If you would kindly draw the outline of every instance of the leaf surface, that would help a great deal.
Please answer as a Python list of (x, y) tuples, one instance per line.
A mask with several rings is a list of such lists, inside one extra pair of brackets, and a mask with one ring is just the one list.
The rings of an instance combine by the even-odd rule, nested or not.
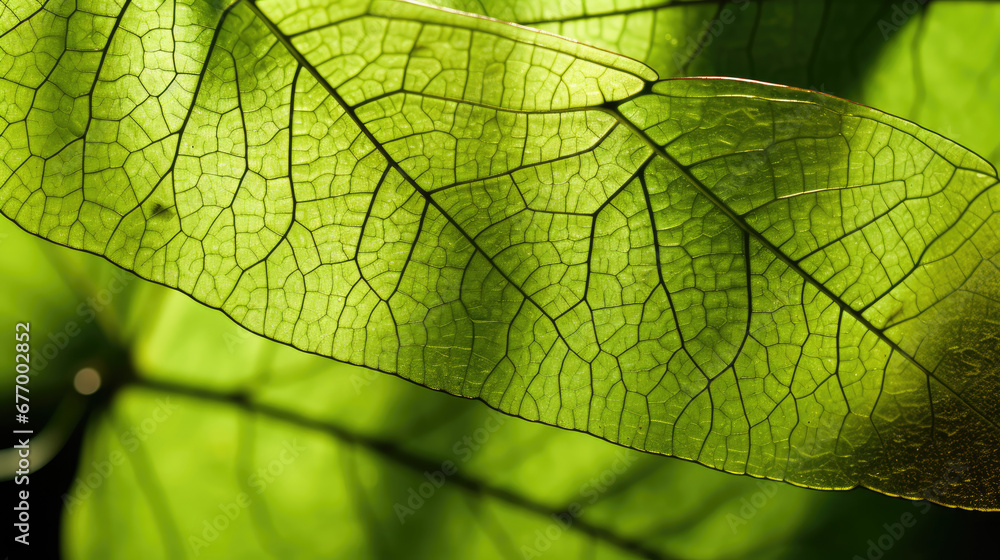
[[(632, 448), (695, 460), (714, 468), (821, 488), (864, 487), (966, 507), (996, 509), (998, 479), (997, 340), (1000, 197), (995, 168), (960, 146), (900, 119), (843, 100), (779, 86), (719, 79), (657, 81), (655, 72), (634, 60), (526, 29), (404, 2), (315, 2), (292, 8), (281, 2), (106, 4), (75, 12), (67, 5), (13, 6), (2, 19), (4, 154), (0, 175), (0, 209), (24, 229), (60, 244), (89, 251), (223, 311), (250, 330), (310, 352), (388, 372), (435, 389), (479, 399), (509, 414), (591, 434)], [(958, 466), (964, 478), (934, 490)]]

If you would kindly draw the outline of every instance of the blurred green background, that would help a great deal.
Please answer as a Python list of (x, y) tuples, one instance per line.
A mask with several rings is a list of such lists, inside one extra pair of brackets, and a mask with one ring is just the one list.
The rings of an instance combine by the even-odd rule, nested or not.
[[(0, 219), (0, 314), (9, 333), (17, 322), (31, 321), (36, 366), (31, 383), (33, 447), (31, 558), (441, 558), (713, 559), (718, 558), (976, 558), (1000, 517), (891, 498), (866, 491), (823, 492), (725, 474), (679, 460), (642, 454), (587, 436), (500, 415), (481, 404), (430, 391), (394, 377), (307, 355), (252, 335), (222, 315), (178, 293), (142, 281), (100, 259), (42, 242)], [(951, 137), (995, 162), (1000, 159), (1000, 53), (1000, 9), (987, 2), (932, 3), (885, 37), (876, 22), (893, 16), (894, 3), (778, 1), (757, 4), (699, 52), (686, 73), (739, 75), (821, 89), (903, 116)], [(101, 387), (87, 397), (74, 388), (74, 377), (88, 367), (100, 373)], [(720, 7), (694, 3), (679, 24), (696, 29)], [(4, 494), (11, 501), (17, 488), (9, 479), (14, 456), (3, 451)]]

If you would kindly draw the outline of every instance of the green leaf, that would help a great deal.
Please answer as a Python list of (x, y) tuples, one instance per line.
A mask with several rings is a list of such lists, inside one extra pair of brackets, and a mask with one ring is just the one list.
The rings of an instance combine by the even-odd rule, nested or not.
[[(4, 157), (0, 173), (0, 209), (24, 229), (55, 242), (94, 253), (223, 311), (250, 330), (304, 350), (392, 373), (429, 387), (480, 400), (507, 413), (590, 434), (637, 449), (695, 460), (714, 468), (818, 488), (866, 488), (969, 508), (997, 509), (997, 448), (998, 263), (996, 170), (966, 149), (903, 120), (839, 99), (785, 87), (722, 79), (657, 81), (655, 72), (634, 60), (530, 30), (403, 2), (316, 2), (292, 10), (278, 2), (162, 6), (101, 4), (80, 13), (65, 5), (11, 7), (2, 20)], [(157, 9), (163, 29), (148, 27)]]
[[(32, 519), (39, 522), (62, 509), (61, 522), (32, 524), (32, 553), (37, 557), (60, 557), (109, 559), (342, 557), (354, 559), (403, 557), (502, 559), (516, 557), (617, 559), (772, 558), (839, 559), (864, 551), (884, 530), (883, 524), (910, 514), (936, 530), (908, 531), (892, 551), (906, 557), (938, 551), (973, 555), (992, 521), (989, 515), (891, 499), (868, 492), (819, 492), (725, 473), (612, 446), (596, 438), (498, 415), (477, 402), (435, 393), (393, 377), (305, 354), (254, 335), (180, 293), (140, 281), (100, 258), (58, 249), (0, 219), (0, 319), (7, 324), (30, 318), (36, 331), (35, 358), (47, 355), (71, 322), (81, 329), (45, 368), (32, 374), (32, 426), (44, 426), (39, 397), (77, 398), (70, 379), (81, 363), (98, 367), (103, 387), (87, 399), (87, 430), (79, 454), (73, 441), (52, 461), (42, 466), (42, 444), (66, 419), (62, 410), (33, 439)], [(446, 460), (457, 470), (410, 514), (411, 489), (428, 495), (426, 472), (439, 471)], [(285, 441), (299, 445), (299, 457), (282, 456)], [(248, 507), (232, 510), (242, 492), (250, 499)], [(838, 539), (826, 538), (830, 526), (838, 526)], [(97, 314), (79, 313), (81, 304)]]

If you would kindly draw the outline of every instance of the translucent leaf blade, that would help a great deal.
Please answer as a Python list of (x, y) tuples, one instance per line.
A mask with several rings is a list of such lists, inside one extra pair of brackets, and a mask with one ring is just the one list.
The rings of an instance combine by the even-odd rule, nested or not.
[[(951, 141), (883, 113), (831, 97), (778, 86), (721, 79), (655, 81), (655, 73), (633, 60), (531, 30), (412, 4), (388, 1), (333, 3), (317, 0), (290, 12), (283, 2), (106, 6), (104, 19), (56, 9), (36, 13), (0, 38), (10, 102), (3, 107), (5, 158), (0, 173), (0, 209), (24, 229), (63, 245), (99, 254), (143, 277), (179, 289), (260, 334), (303, 350), (392, 373), (429, 387), (484, 401), (509, 414), (590, 434), (637, 449), (695, 460), (714, 468), (821, 488), (869, 487), (884, 492), (980, 509), (996, 509), (997, 451), (995, 303), (998, 299), (997, 176), (991, 165)], [(959, 467), (963, 478), (926, 495)], [(154, 10), (163, 10), (162, 29), (147, 29)]]

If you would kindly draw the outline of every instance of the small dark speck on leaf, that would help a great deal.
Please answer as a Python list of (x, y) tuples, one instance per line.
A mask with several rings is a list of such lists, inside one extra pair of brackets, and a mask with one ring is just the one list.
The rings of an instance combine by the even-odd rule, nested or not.
[(155, 203), (152, 209), (152, 213), (149, 219), (153, 219), (162, 214), (166, 214), (167, 217), (169, 217), (170, 208), (165, 206), (160, 203)]

